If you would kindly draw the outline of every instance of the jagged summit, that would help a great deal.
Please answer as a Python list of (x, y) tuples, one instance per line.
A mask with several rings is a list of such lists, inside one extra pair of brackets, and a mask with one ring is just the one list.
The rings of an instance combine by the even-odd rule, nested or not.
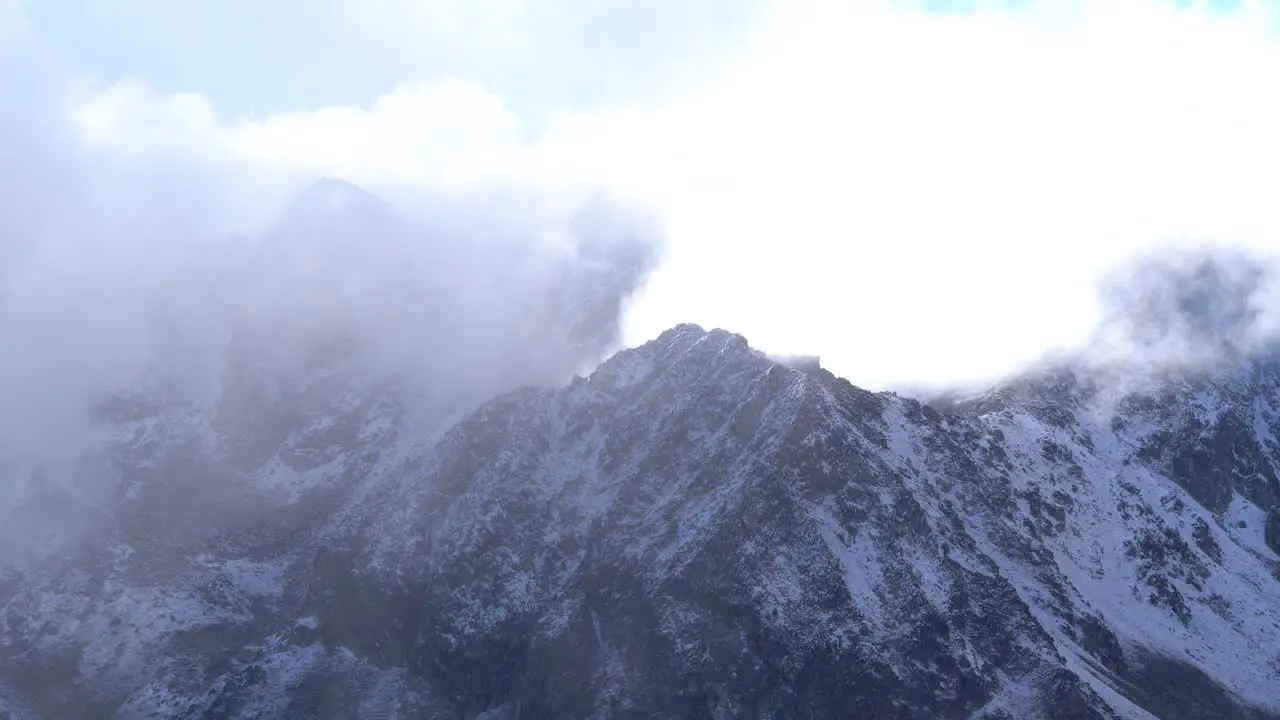
[(661, 333), (651, 341), (641, 347), (661, 346), (674, 349), (690, 349), (694, 346), (705, 341), (720, 342), (728, 341), (735, 347), (746, 347), (750, 345), (745, 337), (721, 328), (705, 329), (700, 325), (695, 323), (679, 323)]
[(318, 180), (303, 188), (281, 214), (268, 235), (278, 238), (282, 236), (312, 243), (331, 242), (338, 238), (376, 241), (384, 236), (402, 234), (408, 231), (408, 223), (391, 204), (357, 185), (344, 180), (326, 177)]
[(300, 378), (251, 362), (243, 384), (228, 383), (216, 418), (157, 403), (112, 416), (112, 439), (98, 458), (119, 473), (112, 515), (85, 547), (26, 574), (0, 577), (0, 692), (16, 717), (273, 718), (277, 717), (646, 718), (836, 717), (1097, 720), (1273, 719), (1280, 716), (1280, 389), (1269, 376), (1234, 384), (1185, 382), (1092, 390), (1076, 373), (1033, 372), (943, 414), (896, 394), (864, 392), (821, 369), (795, 369), (755, 350), (742, 335), (685, 323), (606, 361), (585, 382), (502, 394), (442, 429), (421, 421), (417, 400), (347, 369)]
[(678, 340), (687, 338), (700, 339), (707, 335), (707, 331), (700, 325), (696, 323), (679, 323), (671, 328), (662, 332), (654, 341), (664, 344), (670, 344)]
[(388, 212), (389, 208), (384, 201), (359, 186), (344, 180), (326, 177), (313, 182), (302, 190), (291, 205), (286, 215), (295, 217), (316, 218), (330, 218), (357, 215), (357, 216)]
[(629, 384), (643, 383), (656, 376), (669, 376), (677, 382), (686, 382), (692, 378), (723, 371), (745, 372), (766, 370), (775, 365), (783, 364), (750, 345), (745, 336), (719, 328), (708, 330), (695, 323), (681, 323), (663, 332), (653, 339), (637, 347), (622, 350), (600, 365), (590, 378), (598, 386), (605, 382)]

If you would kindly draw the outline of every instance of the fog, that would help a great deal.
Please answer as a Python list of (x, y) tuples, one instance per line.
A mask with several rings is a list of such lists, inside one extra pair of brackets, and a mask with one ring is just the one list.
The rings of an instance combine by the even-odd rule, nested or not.
[[(1000, 378), (1052, 350), (1101, 342), (1113, 352), (1155, 354), (1153, 338), (1204, 338), (1157, 290), (1211, 276), (1258, 289), (1242, 307), (1210, 304), (1216, 322), (1248, 326), (1230, 337), (1257, 337), (1273, 325), (1268, 280), (1249, 263), (1268, 263), (1280, 222), (1272, 206), (1280, 188), (1280, 108), (1271, 69), (1280, 65), (1276, 9), (1261, 3), (1105, 3), (714, 2), (694, 14), (674, 1), (628, 9), (595, 2), (440, 4), (283, 2), (264, 12), (244, 3), (194, 3), (181, 14), (143, 3), (8, 2), (0, 4), (0, 393), (0, 447), (4, 458), (66, 458), (60, 448), (84, 429), (87, 407), (103, 392), (150, 383), (201, 397), (215, 392), (227, 345), (253, 327), (266, 340), (355, 328), (376, 370), (450, 389), (449, 407), (523, 383), (553, 383), (681, 321), (730, 328), (776, 356), (821, 356), (823, 365), (865, 387), (941, 386)], [(1205, 251), (1220, 259), (1207, 277), (1194, 269)]]
[[(251, 367), (277, 377), (314, 375), (347, 363), (374, 385), (389, 377), (414, 398), (421, 412), (443, 421), (492, 396), (524, 385), (557, 385), (589, 369), (619, 346), (625, 305), (657, 263), (663, 248), (661, 226), (640, 206), (616, 200), (602, 187), (548, 191), (531, 184), (484, 178), (453, 188), (381, 184), (395, 203), (345, 181), (312, 171), (223, 162), (193, 146), (151, 146), (142, 154), (96, 151), (72, 110), (82, 91), (62, 64), (36, 48), (9, 45), (0, 60), (0, 168), (0, 434), (0, 564), (21, 563), (28, 552), (56, 552), (58, 538), (78, 530), (117, 500), (110, 462), (92, 453), (111, 429), (98, 411), (115, 397), (138, 397), (213, 418), (228, 407), (224, 391)], [(163, 141), (162, 130), (148, 128), (147, 142)]]
[(1280, 265), (1275, 254), (1241, 248), (1171, 245), (1158, 247), (1113, 271), (1100, 284), (1102, 318), (1093, 341), (1085, 347), (1089, 359), (1102, 364), (1195, 370), (1273, 352), (1280, 337), (1280, 296), (1276, 281)]
[[(330, 452), (354, 460), (326, 483), (366, 491), (416, 458), (402, 447), (358, 447), (359, 432), (324, 432), (295, 467), (280, 458), (313, 418), (309, 387), (324, 387), (320, 405), (395, 395), (418, 416), (390, 421), (405, 442), (425, 441), (468, 409), (515, 387), (562, 385), (615, 352), (685, 322), (737, 331), (768, 356), (802, 369), (820, 365), (863, 387), (929, 393), (988, 384), (1061, 357), (1127, 370), (1198, 367), (1274, 348), (1280, 325), (1280, 133), (1280, 6), (1260, 1), (1112, 0), (662, 0), (430, 1), (0, 0), (0, 582), (16, 588), (14, 565), (49, 572), (26, 587), (63, 589), (68, 575), (118, 578), (113, 552), (130, 553), (158, 588), (210, 546), (233, 560), (292, 554), (295, 530), (310, 542), (336, 516), (271, 483), (275, 471), (298, 479)], [(71, 544), (89, 527), (105, 542)], [(103, 626), (68, 620), (82, 636)], [(0, 685), (0, 712), (16, 689)]]
[(692, 14), (680, 3), (657, 2), (640, 9), (592, 2), (443, 4), (387, 2), (273, 5), (268, 12), (243, 3), (195, 3), (181, 14), (138, 3), (104, 2), (89, 10), (51, 0), (27, 5), (26, 55), (54, 67), (40, 87), (63, 102), (73, 144), (134, 181), (95, 187), (152, 224), (160, 217), (197, 218), (204, 229), (249, 231), (269, 222), (294, 191), (320, 176), (344, 178), (408, 208), (451, 208), (481, 185), (511, 188), (569, 207), (600, 188), (659, 219), (670, 251), (624, 321), (626, 342), (636, 344), (683, 320), (734, 329), (773, 353), (821, 355), (828, 366), (862, 385), (937, 384), (997, 377), (1032, 361), (1048, 348), (1087, 341), (1102, 317), (1097, 284), (1131, 258), (1174, 239), (1263, 250), (1274, 244), (1280, 111), (1268, 70), (1280, 59), (1274, 8), (1266, 3), (1082, 2), (999, 3), (823, 2), (708, 3)]
[[(373, 377), (394, 375), (435, 389), (441, 412), (453, 411), (523, 385), (555, 385), (586, 371), (618, 346), (624, 305), (655, 264), (662, 240), (652, 224), (598, 196), (563, 211), (553, 211), (529, 192), (481, 193), (451, 200), (452, 213), (418, 221), (353, 184), (326, 177), (304, 187), (258, 236), (214, 235), (183, 219), (139, 218), (94, 198), (55, 194), (58, 204), (28, 201), (20, 192), (0, 217), (27, 245), (11, 245), (0, 321), (0, 388), (7, 400), (0, 418), (4, 458), (45, 461), (67, 456), (67, 444), (89, 418), (89, 409), (114, 392), (163, 392), (166, 399), (215, 406), (232, 340), (249, 345), (258, 360), (284, 363), (277, 372), (302, 371), (313, 346), (339, 338), (360, 348), (350, 359)], [(144, 177), (136, 188), (112, 187), (112, 200), (133, 191), (161, 199), (172, 190)], [(73, 179), (98, 179), (99, 168), (80, 167)]]

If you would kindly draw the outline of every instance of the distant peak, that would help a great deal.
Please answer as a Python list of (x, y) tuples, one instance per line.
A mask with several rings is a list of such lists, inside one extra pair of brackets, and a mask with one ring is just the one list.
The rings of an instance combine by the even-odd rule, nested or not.
[(767, 359), (763, 353), (751, 347), (749, 342), (744, 336), (719, 328), (708, 330), (697, 324), (689, 323), (682, 323), (671, 328), (640, 348), (647, 352), (669, 357), (708, 357), (710, 353), (718, 356), (722, 361), (730, 357)]
[(668, 348), (690, 348), (699, 343), (708, 339), (727, 348), (749, 349), (749, 343), (746, 338), (741, 335), (719, 328), (707, 330), (700, 325), (692, 323), (681, 323), (663, 332), (653, 341), (655, 345)]
[(354, 183), (331, 177), (324, 177), (301, 189), (286, 214), (286, 218), (297, 220), (332, 220), (336, 218), (382, 216), (391, 214), (391, 209), (383, 200)]
[(681, 323), (661, 333), (656, 340), (661, 344), (670, 344), (679, 340), (697, 340), (707, 335), (707, 331), (698, 324), (690, 323)]
[(655, 338), (639, 346), (618, 352), (598, 367), (588, 380), (598, 386), (610, 384), (628, 386), (647, 378), (676, 371), (677, 375), (692, 368), (697, 368), (699, 373), (707, 367), (733, 365), (741, 368), (744, 363), (762, 362), (767, 366), (774, 362), (752, 347), (744, 336), (719, 328), (708, 330), (695, 323), (681, 323), (663, 332)]

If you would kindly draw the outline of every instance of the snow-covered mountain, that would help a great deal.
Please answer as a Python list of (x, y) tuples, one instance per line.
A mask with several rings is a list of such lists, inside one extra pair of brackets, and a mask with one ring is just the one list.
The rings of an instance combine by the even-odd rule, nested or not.
[(266, 399), (283, 431), (266, 440), (260, 427), (137, 404), (116, 407), (121, 483), (113, 524), (78, 551), (31, 573), (6, 578), (1, 636), (8, 701), (41, 717), (201, 717), (1274, 717), (1280, 709), (1280, 515), (1277, 482), (1280, 374), (1260, 360), (1202, 377), (1116, 390), (1066, 369), (1018, 379), (946, 413), (896, 395), (867, 393), (819, 368), (793, 369), (755, 352), (741, 336), (685, 325), (611, 359), (588, 377), (558, 390), (523, 390), (497, 398), (435, 436), (393, 394), (323, 376)]
[[(1238, 352), (1216, 363), (1155, 371), (1064, 358), (964, 398), (918, 400), (859, 389), (810, 361), (773, 360), (733, 333), (684, 324), (604, 362), (586, 377), (504, 392), (472, 409), (438, 403), (432, 387), (368, 356), (371, 340), (305, 328), (285, 337), (254, 325), (248, 336), (235, 327), (211, 396), (177, 398), (154, 387), (114, 394), (97, 405), (97, 434), (73, 474), (96, 489), (81, 515), (83, 532), (35, 559), (9, 562), (0, 579), (0, 718), (553, 718), (746, 717), (957, 718), (1275, 718), (1280, 706), (1280, 355)], [(21, 517), (24, 533), (46, 532), (67, 513), (67, 485), (37, 474)]]

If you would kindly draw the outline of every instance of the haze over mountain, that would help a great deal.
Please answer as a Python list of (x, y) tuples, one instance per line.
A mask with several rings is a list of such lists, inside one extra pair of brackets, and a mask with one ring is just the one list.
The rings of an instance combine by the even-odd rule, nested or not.
[(1261, 2), (824, 2), (820, 0), (609, 3), (192, 0), (183, 4), (0, 0), (0, 718), (522, 717), (1265, 718), (1280, 715), (1280, 517), (1275, 196), (1280, 195), (1279, 10)]
[[(139, 234), (156, 243), (232, 232), (257, 237), (307, 183), (324, 176), (348, 179), (390, 200), (420, 221), (448, 222), (452, 234), (481, 237), (508, 223), (547, 235), (599, 188), (657, 221), (669, 251), (623, 322), (629, 345), (684, 320), (738, 329), (772, 353), (821, 355), (830, 366), (869, 388), (991, 380), (1026, 366), (1050, 347), (1086, 342), (1101, 317), (1094, 284), (1135, 255), (1169, 241), (1274, 250), (1280, 111), (1268, 68), (1280, 61), (1272, 6), (1259, 2), (1028, 2), (709, 2), (693, 13), (684, 3), (656, 2), (634, 9), (584, 0), (556, 0), (535, 12), (525, 3), (334, 2), (318, 9), (307, 3), (190, 2), (182, 13), (118, 0), (87, 6), (62, 0), (7, 2), (3, 15), (4, 151), (25, 169), (2, 189), (4, 223), (42, 225), (70, 257), (91, 254), (98, 269), (123, 254), (141, 264)], [(850, 324), (890, 341), (867, 346), (829, 328)]]
[[(208, 240), (201, 256), (153, 259), (161, 270), (143, 269), (130, 296), (96, 297), (97, 307), (61, 308), (35, 305), (40, 324), (23, 324), (18, 305), (5, 328), (15, 349), (4, 356), (10, 402), (0, 416), (6, 429), (3, 458), (7, 469), (21, 474), (52, 463), (61, 474), (75, 474), (69, 463), (87, 444), (99, 440), (90, 412), (112, 394), (158, 393), (163, 402), (208, 409), (218, 407), (228, 389), (228, 365), (254, 367), (267, 385), (251, 385), (244, 392), (265, 392), (281, 378), (304, 375), (316, 364), (339, 364), (347, 372), (392, 378), (417, 395), (418, 409), (440, 421), (502, 392), (529, 384), (556, 384), (598, 361), (617, 344), (622, 304), (651, 269), (657, 245), (644, 231), (589, 223), (588, 217), (612, 211), (603, 205), (584, 208), (581, 222), (555, 244), (472, 243), (419, 226), (356, 186), (324, 179), (308, 187), (261, 240)], [(128, 351), (96, 353), (66, 342), (73, 329), (49, 325), (52, 318), (71, 323), (78, 312), (103, 313), (100, 331)], [(55, 549), (37, 540), (43, 552)], [(21, 484), (5, 483), (8, 493)]]
[[(357, 186), (326, 179), (311, 186), (261, 241), (236, 243), (186, 301), (153, 308), (153, 353), (132, 380), (83, 395), (82, 433), (63, 436), (54, 457), (6, 452), (0, 628), (0, 697), (10, 717), (700, 717), (1259, 718), (1280, 716), (1280, 386), (1274, 339), (1257, 331), (1273, 268), (1244, 254), (1151, 258), (1128, 287), (1113, 286), (1110, 343), (1055, 358), (975, 394), (916, 400), (858, 389), (809, 359), (774, 360), (732, 333), (682, 324), (591, 369), (616, 344), (620, 307), (645, 277), (653, 246), (645, 236), (596, 232), (614, 226), (588, 221), (563, 254), (500, 256), (433, 237)], [(1117, 327), (1138, 347), (1158, 328), (1160, 347), (1214, 349), (1194, 355), (1115, 354)], [(502, 287), (511, 304), (477, 305), (459, 280)]]

